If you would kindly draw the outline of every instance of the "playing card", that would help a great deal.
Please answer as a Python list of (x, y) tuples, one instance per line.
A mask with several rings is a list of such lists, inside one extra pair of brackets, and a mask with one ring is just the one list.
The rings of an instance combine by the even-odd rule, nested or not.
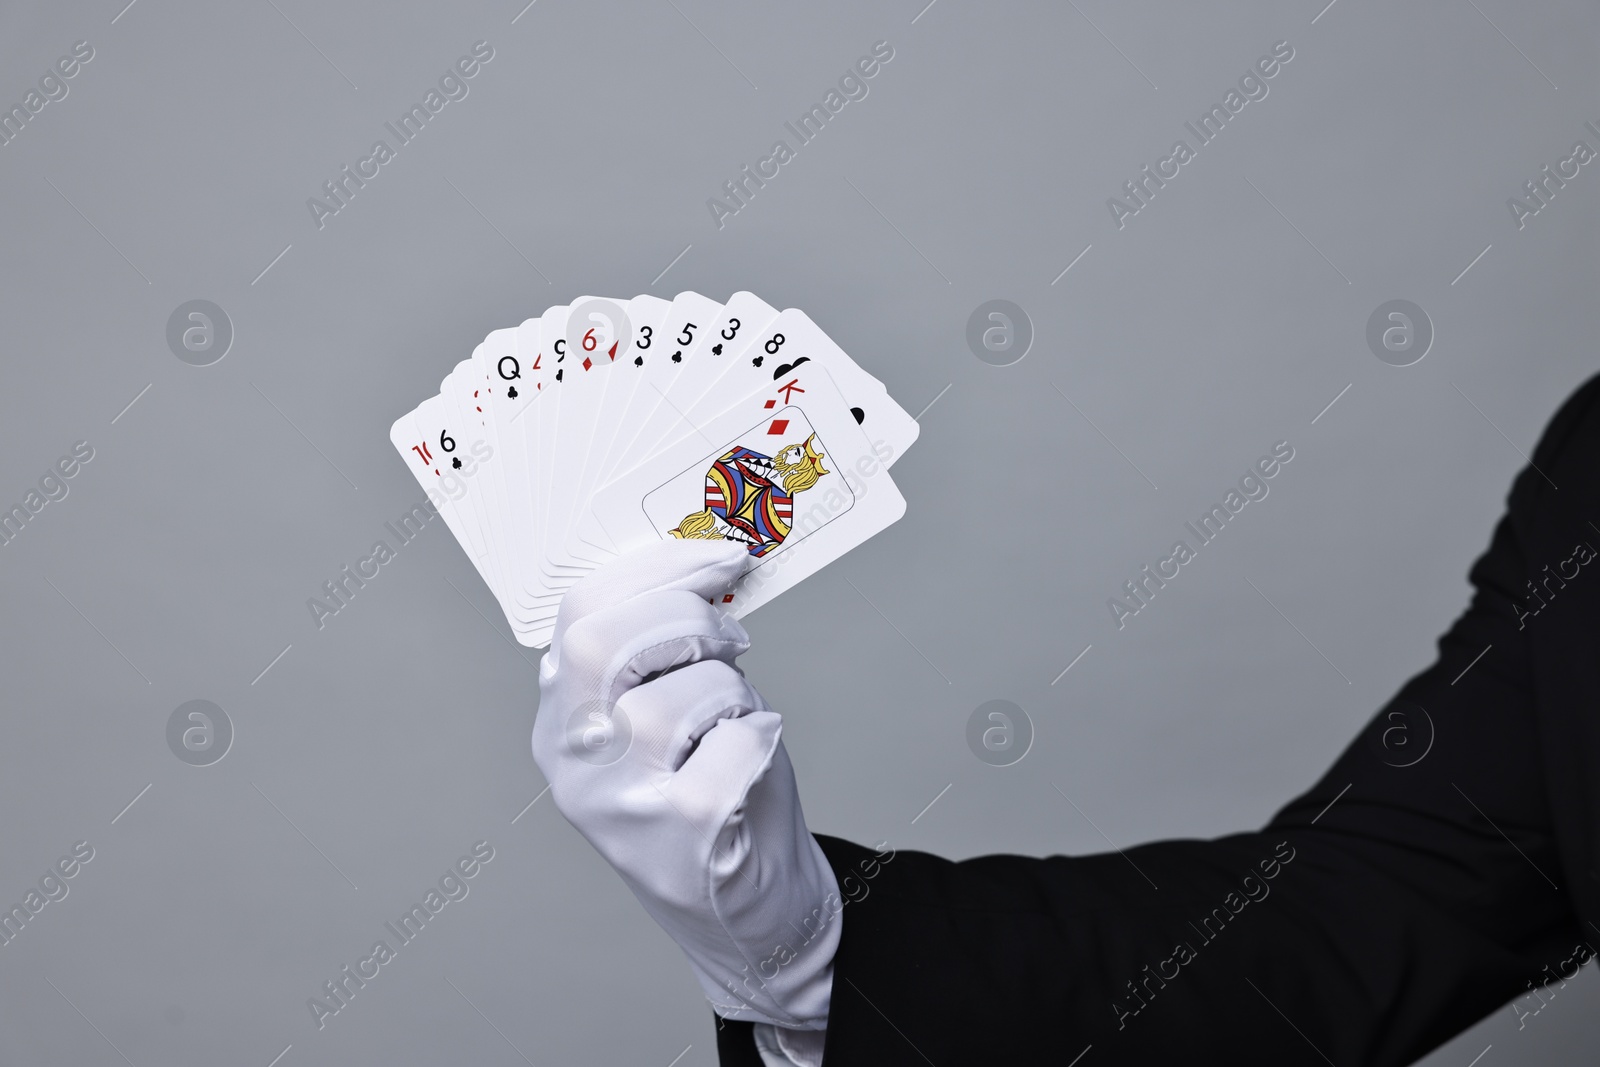
[(585, 505), (604, 472), (604, 461), (618, 434), (618, 417), (631, 401), (643, 376), (644, 360), (634, 346), (643, 331), (655, 332), (672, 305), (656, 298), (625, 300), (589, 298), (573, 305), (568, 317), (568, 344), (575, 357), (593, 353), (595, 366), (585, 372), (586, 403), (578, 415), (590, 426), (587, 443), (574, 467), (578, 474), (570, 497), (577, 505), (565, 516), (564, 545), (568, 557), (583, 561), (604, 562), (616, 554), (610, 546), (587, 541), (579, 535), (577, 518), (586, 511)]
[[(578, 299), (565, 310), (560, 334), (552, 344), (558, 367), (555, 381), (542, 403), (552, 406), (543, 414), (553, 417), (545, 459), (550, 497), (543, 540), (545, 554), (558, 564), (573, 567), (591, 567), (610, 559), (613, 553), (567, 535), (579, 505), (587, 500), (587, 489), (594, 466), (594, 444), (615, 376), (611, 374), (617, 359), (628, 360), (633, 345), (633, 330), (625, 302), (590, 296)], [(619, 396), (628, 383), (625, 379), (615, 395)]]
[(538, 319), (531, 319), (520, 327), (494, 331), (473, 351), (475, 374), (482, 380), (482, 395), (475, 398), (493, 456), (483, 476), (489, 481), (495, 544), (506, 557), (501, 567), (513, 601), (507, 608), (529, 625), (554, 615), (560, 595), (538, 582), (537, 555), (522, 548), (532, 543), (531, 483), (517, 417), (538, 395), (542, 382), (536, 354), (525, 374), (519, 348), (521, 335), (531, 322), (536, 338)]
[(459, 544), (464, 548), (486, 585), (499, 596), (490, 566), (482, 553), (481, 542), (470, 524), (455, 507), (464, 493), (464, 482), (441, 456), (448, 456), (444, 445), (449, 444), (453, 452), (460, 444), (442, 428), (435, 436), (432, 427), (442, 424), (439, 409), (443, 402), (436, 395), (392, 424), (390, 435), (392, 443)]
[[(569, 461), (561, 454), (563, 449), (570, 453), (586, 445), (588, 428), (574, 417), (575, 407), (562, 408), (569, 380), (565, 335), (569, 305), (548, 308), (540, 318), (539, 354), (535, 358), (544, 366), (546, 375), (537, 402), (531, 405), (532, 422), (526, 414), (518, 420), (524, 424), (525, 450), (536, 491), (533, 535), (529, 550), (536, 552), (542, 580), (551, 588), (563, 590), (593, 566), (566, 560), (565, 553), (553, 552), (550, 530), (559, 518), (563, 519), (571, 503), (562, 498)], [(563, 434), (563, 413), (566, 417)]]
[(529, 483), (519, 425), (510, 417), (522, 409), (517, 402), (540, 394), (538, 361), (523, 375), (518, 349), (519, 327), (492, 332), (474, 351), (470, 365), (458, 367), (441, 394), (454, 400), (462, 419), (484, 433), (489, 455), (469, 489), (490, 554), (497, 558), (499, 578), (509, 596), (502, 609), (518, 620), (518, 638), (553, 620), (562, 593), (538, 582), (537, 554), (516, 547), (532, 544), (528, 508), (517, 506)]
[[(477, 543), (492, 574), (497, 595), (508, 594), (510, 585), (506, 577), (507, 561), (496, 536), (490, 478), (483, 474), (494, 454), (488, 442), (478, 402), (483, 396), (475, 363), (469, 359), (459, 363), (441, 383), (436, 411), (439, 422), (439, 466), (450, 470), (459, 491), (454, 503), (458, 514), (476, 530)], [(509, 618), (515, 618), (512, 596), (506, 595), (502, 605)]]
[[(734, 294), (705, 335), (705, 340), (665, 390), (664, 402), (671, 411), (681, 415), (660, 437), (635, 441), (635, 450), (643, 455), (682, 435), (693, 410), (705, 399), (707, 392), (738, 360), (744, 350), (780, 313), (749, 291)], [(719, 413), (728, 406), (724, 402), (711, 413)]]
[[(651, 337), (642, 337), (638, 347), (656, 354), (645, 366), (645, 380), (635, 392), (635, 400), (622, 418), (621, 432), (627, 437), (623, 453), (635, 461), (683, 419), (683, 414), (667, 398), (677, 380), (687, 369), (713, 332), (711, 328), (722, 316), (723, 305), (692, 291), (685, 291), (675, 298), (661, 328)], [(633, 465), (629, 461), (606, 473), (612, 476)]]
[(891, 398), (881, 383), (865, 371), (821, 330), (802, 310), (787, 309), (772, 320), (728, 366), (713, 388), (687, 411), (687, 423), (694, 424), (724, 410), (732, 397), (743, 396), (766, 381), (776, 385), (796, 377), (803, 377), (811, 367), (822, 366), (848, 401), (848, 406), (868, 439), (887, 448), (889, 466), (914, 443), (921, 429), (916, 420)]
[(556, 595), (588, 570), (555, 566), (544, 551), (543, 539), (549, 500), (548, 473), (545, 469), (546, 450), (545, 419), (553, 419), (552, 404), (545, 403), (559, 373), (564, 377), (563, 359), (566, 342), (560, 335), (564, 327), (566, 306), (552, 308), (538, 318), (525, 321), (518, 330), (518, 357), (524, 382), (517, 398), (506, 397), (515, 402), (507, 422), (514, 438), (520, 438), (526, 481), (522, 492), (516, 493), (514, 506), (527, 517), (522, 552), (534, 557), (530, 570), (537, 575), (541, 588)]
[(738, 617), (755, 609), (896, 521), (904, 513), (904, 501), (831, 378), (819, 370), (803, 395), (768, 384), (694, 432), (658, 453), (597, 493), (592, 505), (598, 520), (622, 551), (663, 538), (731, 540), (745, 545), (751, 557), (750, 570), (722, 603)]
[[(626, 311), (634, 339), (627, 352), (613, 361), (615, 373), (608, 376), (606, 396), (598, 413), (589, 448), (589, 462), (579, 492), (579, 499), (587, 500), (593, 489), (609, 480), (612, 464), (624, 451), (634, 432), (626, 423), (627, 414), (639, 398), (639, 390), (648, 388), (646, 368), (665, 353), (663, 347), (648, 340), (658, 333), (672, 306), (671, 302), (645, 294), (627, 302)], [(599, 549), (608, 555), (615, 555), (615, 549), (593, 525), (581, 523), (590, 514), (586, 508), (580, 508), (575, 522), (569, 524), (568, 537), (583, 541), (589, 549)], [(578, 546), (568, 546), (575, 553), (583, 552)]]

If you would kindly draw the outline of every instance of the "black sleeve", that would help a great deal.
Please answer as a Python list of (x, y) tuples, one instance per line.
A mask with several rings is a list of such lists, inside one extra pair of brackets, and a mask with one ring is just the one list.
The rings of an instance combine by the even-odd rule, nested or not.
[[(1592, 636), (1600, 595), (1567, 593), (1567, 615), (1528, 622), (1528, 581), (1560, 544), (1570, 554), (1585, 499), (1600, 500), (1600, 379), (1594, 379), (1562, 407), (1517, 483), (1488, 550), (1472, 567), (1473, 601), (1439, 643), (1438, 660), (1402, 688), (1311, 790), (1284, 808), (1263, 830), (1210, 841), (1164, 841), (1105, 855), (1039, 858), (994, 855), (957, 863), (919, 852), (878, 853), (835, 838), (818, 837), (846, 893), (825, 1056), (827, 1067), (863, 1064), (1170, 1064), (1175, 1063), (1405, 1065), (1588, 951), (1569, 882), (1594, 877), (1571, 869), (1551, 800), (1578, 795), (1551, 778), (1555, 718), (1592, 717), (1598, 693), (1541, 670), (1539, 644), (1570, 630), (1580, 609)], [(737, 1064), (749, 1031), (724, 1030), (724, 1064)]]

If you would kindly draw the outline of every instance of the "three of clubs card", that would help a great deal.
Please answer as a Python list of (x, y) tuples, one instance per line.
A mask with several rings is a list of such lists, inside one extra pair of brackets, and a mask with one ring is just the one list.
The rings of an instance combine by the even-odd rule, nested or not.
[(443, 378), (437, 394), (394, 422), (391, 441), (498, 601), (518, 641), (533, 648), (549, 644), (561, 598), (581, 577), (626, 551), (661, 539), (712, 539), (742, 544), (750, 557), (744, 576), (722, 605), (736, 616), (752, 611), (896, 521), (906, 506), (887, 470), (917, 438), (918, 425), (873, 378), (797, 309), (780, 312), (749, 292), (737, 292), (724, 304), (688, 291), (669, 301), (646, 295), (627, 300), (584, 295), (510, 328), (494, 331)]

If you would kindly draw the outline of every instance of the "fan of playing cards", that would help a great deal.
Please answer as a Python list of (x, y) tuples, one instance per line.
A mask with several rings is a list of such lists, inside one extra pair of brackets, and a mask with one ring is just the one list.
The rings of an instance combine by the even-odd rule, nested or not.
[(490, 335), (440, 384), (440, 392), (394, 423), (390, 438), (496, 597), (520, 643), (537, 648), (549, 644), (562, 594), (586, 573), (633, 547), (667, 538), (727, 540), (747, 546), (750, 567), (723, 604), (737, 617), (750, 612), (896, 521), (905, 503), (886, 470), (917, 438), (918, 424), (802, 311), (778, 311), (747, 291), (734, 294), (726, 304), (686, 291), (670, 301), (646, 295), (627, 300), (586, 297)]

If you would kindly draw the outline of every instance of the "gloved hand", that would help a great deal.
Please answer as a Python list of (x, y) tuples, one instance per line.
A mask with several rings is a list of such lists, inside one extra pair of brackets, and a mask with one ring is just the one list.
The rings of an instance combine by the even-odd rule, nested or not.
[(714, 1009), (722, 1016), (806, 1031), (825, 1029), (843, 906), (834, 874), (804, 822), (790, 762), (781, 740), (782, 721), (732, 664), (750, 646), (745, 628), (715, 605), (740, 577), (750, 557), (741, 545), (674, 539), (629, 554), (580, 581), (564, 597), (549, 651), (540, 667), (541, 700), (532, 735), (532, 750), (558, 808), (618, 872), (649, 913), (682, 948)]

